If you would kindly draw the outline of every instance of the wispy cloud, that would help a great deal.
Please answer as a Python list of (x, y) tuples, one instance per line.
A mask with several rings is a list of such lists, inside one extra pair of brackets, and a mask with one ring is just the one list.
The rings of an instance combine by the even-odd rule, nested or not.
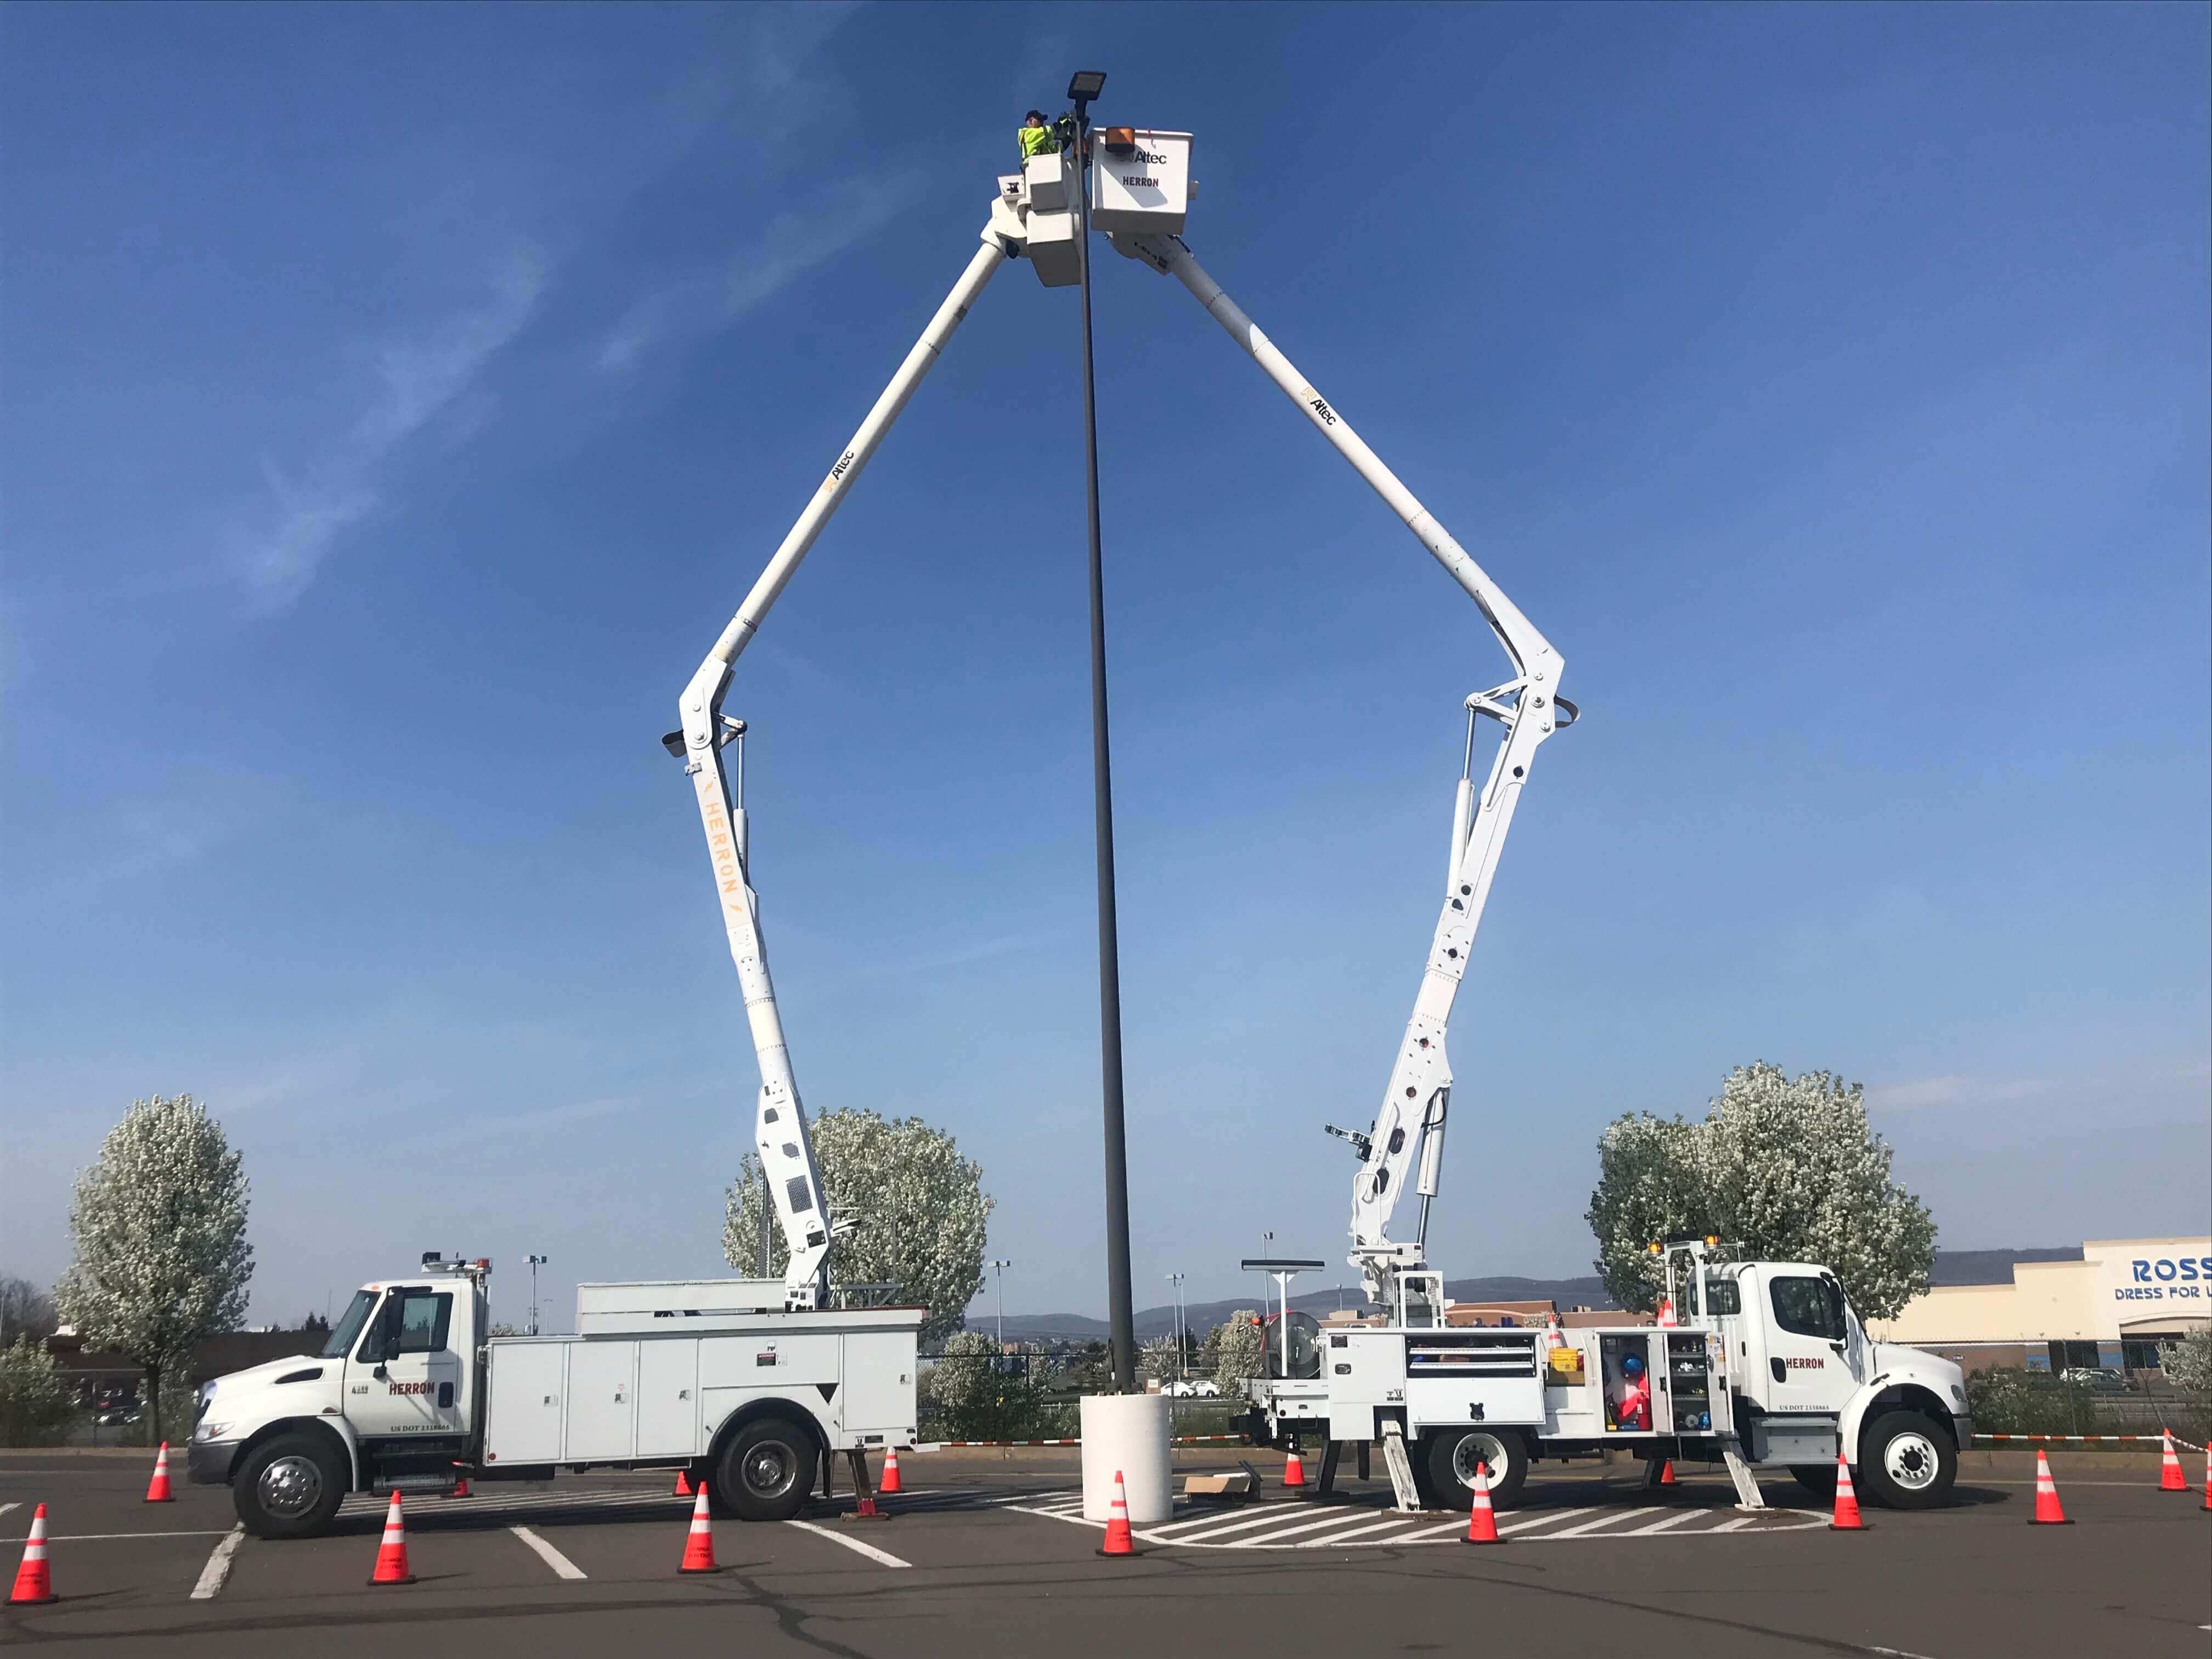
[(1999, 1106), (2048, 1097), (2093, 1098), (2182, 1085), (2203, 1087), (2212, 1079), (2212, 1064), (2199, 1059), (2173, 1066), (2150, 1066), (2103, 1076), (2090, 1075), (1997, 1078), (1960, 1074), (1937, 1075), (1868, 1088), (1864, 1100), (1870, 1111), (1896, 1113)]
[(304, 592), (343, 534), (372, 514), (386, 496), (388, 470), (410, 441), (470, 398), (494, 357), (525, 329), (536, 310), (546, 282), (545, 261), (535, 246), (523, 246), (511, 252), (493, 279), (489, 298), (407, 336), (386, 339), (374, 349), (371, 386), (362, 406), (341, 433), (295, 476), (272, 465), (266, 468), (270, 508), (264, 528), (244, 539), (236, 566), (258, 609), (279, 609)]
[(904, 173), (890, 178), (854, 177), (832, 185), (811, 206), (776, 216), (757, 235), (715, 268), (678, 279), (642, 296), (630, 307), (603, 343), (597, 357), (598, 367), (609, 373), (626, 373), (654, 347), (678, 337), (731, 326), (811, 270), (877, 232), (916, 195), (917, 176)]

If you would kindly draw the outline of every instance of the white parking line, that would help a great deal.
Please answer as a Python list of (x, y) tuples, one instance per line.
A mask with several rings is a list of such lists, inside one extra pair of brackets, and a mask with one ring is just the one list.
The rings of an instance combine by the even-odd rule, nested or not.
[(1695, 1509), (1686, 1509), (1650, 1524), (1619, 1534), (1622, 1536), (1643, 1536), (1658, 1534), (1711, 1512)]
[(0, 1516), (4, 1516), (7, 1512), (21, 1507), (20, 1502), (11, 1502), (0, 1504)]
[(895, 1568), (910, 1567), (910, 1563), (838, 1529), (801, 1520), (793, 1519), (785, 1523), (835, 1541), (882, 1565)]
[[(118, 1533), (98, 1534), (52, 1534), (47, 1540), (48, 1543), (169, 1538), (214, 1537), (224, 1535), (222, 1529), (182, 1529), (177, 1530)], [(27, 1542), (27, 1538), (5, 1540), (6, 1547), (20, 1547)]]
[(1602, 1514), (1595, 1520), (1561, 1531), (1545, 1534), (1539, 1542), (1579, 1536), (1597, 1531), (1618, 1521), (1636, 1518), (1658, 1512), (1656, 1507), (1647, 1507), (1626, 1512), (1609, 1510)]
[(566, 1580), (584, 1580), (588, 1577), (560, 1551), (526, 1526), (514, 1526), (508, 1529), (550, 1566), (558, 1577)]
[(1300, 1547), (1305, 1548), (1322, 1548), (1366, 1534), (1386, 1530), (1403, 1525), (1408, 1517), (1401, 1515), (1393, 1515), (1389, 1518), (1356, 1528), (1349, 1531), (1304, 1541)]
[[(1214, 1525), (1209, 1529), (1183, 1534), (1178, 1536), (1167, 1536), (1150, 1526), (1144, 1529), (1144, 1535), (1165, 1542), (1187, 1543), (1199, 1540), (1218, 1537), (1258, 1527), (1279, 1525), (1288, 1517), (1279, 1508), (1273, 1512), (1267, 1512), (1226, 1525)], [(1340, 1522), (1343, 1516), (1338, 1516), (1330, 1518)], [(1218, 1516), (1209, 1516), (1208, 1521), (1217, 1521)]]
[(223, 1588), (234, 1556), (245, 1536), (243, 1523), (234, 1526), (214, 1547), (190, 1595), (195, 1601), (214, 1599)]

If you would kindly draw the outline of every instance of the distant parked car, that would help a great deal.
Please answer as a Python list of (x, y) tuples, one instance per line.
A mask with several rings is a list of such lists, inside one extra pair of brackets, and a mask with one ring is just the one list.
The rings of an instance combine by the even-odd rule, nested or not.
[(2100, 1391), (2124, 1391), (2126, 1385), (2123, 1373), (2115, 1367), (2075, 1367), (2062, 1370), (2058, 1375), (2063, 1382), (2089, 1387)]
[(1220, 1390), (1217, 1383), (1208, 1379), (1194, 1378), (1166, 1383), (1161, 1391), (1170, 1396), (1182, 1398), (1213, 1398), (1220, 1396)]

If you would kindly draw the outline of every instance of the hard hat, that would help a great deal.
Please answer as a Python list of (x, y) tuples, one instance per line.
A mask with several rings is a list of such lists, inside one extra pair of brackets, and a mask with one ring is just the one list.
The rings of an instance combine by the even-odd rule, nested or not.
[(1644, 1364), (1641, 1358), (1631, 1353), (1623, 1359), (1622, 1367), (1625, 1373), (1632, 1376), (1642, 1371)]

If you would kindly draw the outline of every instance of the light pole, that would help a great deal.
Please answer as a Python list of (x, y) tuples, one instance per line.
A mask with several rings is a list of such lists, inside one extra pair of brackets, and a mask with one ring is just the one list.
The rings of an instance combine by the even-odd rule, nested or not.
[(1014, 1264), (1009, 1260), (994, 1260), (987, 1264), (994, 1270), (996, 1276), (997, 1298), (997, 1340), (1001, 1358), (1004, 1354), (1003, 1309), (1003, 1269)]
[(1178, 1380), (1187, 1379), (1186, 1353), (1187, 1333), (1183, 1313), (1182, 1286), (1187, 1275), (1180, 1272), (1170, 1273), (1166, 1276), (1175, 1287), (1176, 1318), (1176, 1337), (1178, 1362)]
[(1136, 1388), (1130, 1254), (1109, 742), (1109, 732), (1091, 314), (1091, 282), (1086, 174), (1088, 107), (1103, 88), (1103, 72), (1077, 72), (1071, 79), (1067, 94), (1073, 102), (1076, 234), (1080, 299), (1089, 579), (1094, 787), (1109, 1329), (1116, 1390), (1126, 1395)]
[(539, 1321), (537, 1277), (538, 1267), (550, 1263), (550, 1257), (532, 1253), (527, 1258), (532, 1272), (532, 1281), (530, 1321), (530, 1334), (533, 1336), (539, 1334)]

